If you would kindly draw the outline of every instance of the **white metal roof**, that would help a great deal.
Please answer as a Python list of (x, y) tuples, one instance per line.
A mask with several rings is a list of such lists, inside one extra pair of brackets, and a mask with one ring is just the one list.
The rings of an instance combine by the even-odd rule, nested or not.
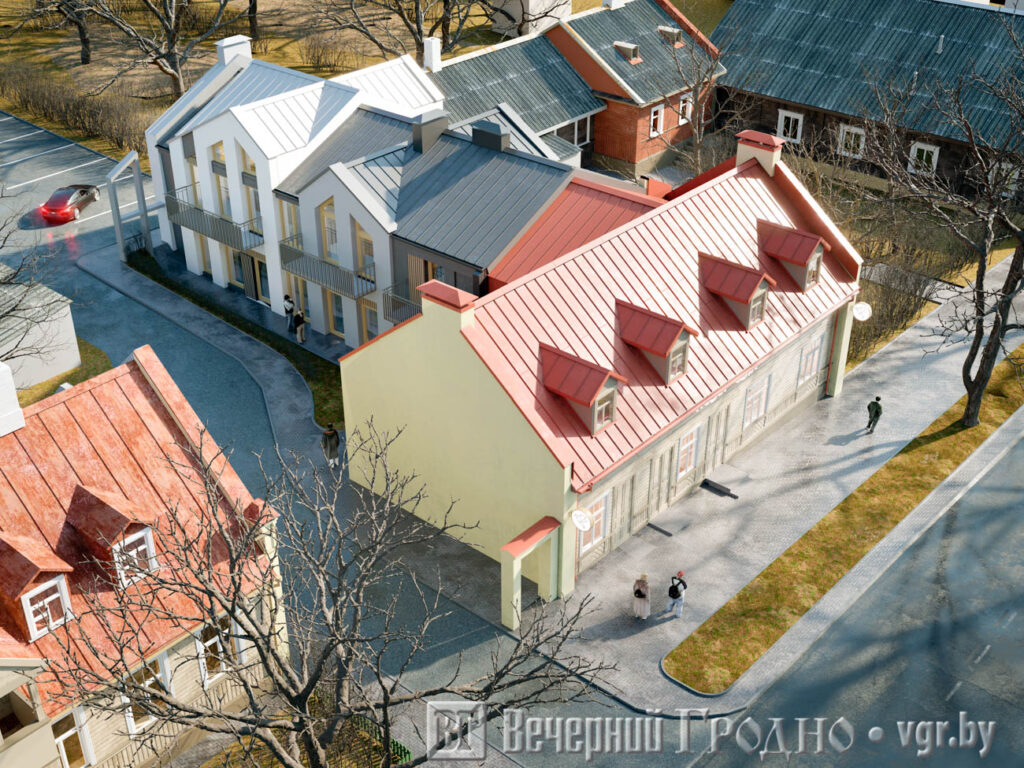
[(335, 77), (332, 81), (358, 88), (362, 93), (362, 101), (369, 105), (410, 115), (416, 115), (442, 106), (444, 95), (408, 54), (401, 57)]

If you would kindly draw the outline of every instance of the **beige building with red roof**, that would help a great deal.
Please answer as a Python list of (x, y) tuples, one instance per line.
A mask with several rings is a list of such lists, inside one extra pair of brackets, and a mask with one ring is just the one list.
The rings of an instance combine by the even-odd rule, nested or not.
[(479, 298), (434, 281), (421, 286), (424, 312), (340, 361), (347, 424), (356, 425), (372, 417), (377, 428), (406, 430), (390, 452), (399, 471), (416, 473), (429, 488), (429, 498), (416, 511), (430, 520), (456, 499), (455, 518), (476, 525), (463, 538), (502, 564), (502, 616), (507, 626), (518, 626), (522, 573), (537, 583), (542, 599), (570, 594), (585, 570), (697, 486), (711, 471), (794, 407), (841, 391), (861, 263), (860, 256), (780, 158), (781, 141), (764, 133), (740, 133), (736, 157), (674, 191), (674, 199)]
[[(198, 457), (215, 463), (221, 511), (249, 516), (262, 502), (252, 495), (203, 429), (201, 422), (150, 347), (142, 347), (123, 365), (20, 410), (8, 367), (0, 363), (0, 766), (16, 768), (140, 767), (181, 742), (182, 730), (147, 732), (153, 743), (140, 753), (136, 737), (145, 730), (163, 728), (135, 706), (126, 705), (119, 713), (103, 712), (68, 699), (61, 681), (46, 672), (47, 664), (61, 658), (67, 643), (56, 638), (80, 616), (84, 633), (109, 578), (125, 578), (122, 564), (127, 557), (143, 571), (165, 566), (156, 532), (168, 516), (193, 525), (208, 497), (204, 495)], [(221, 696), (226, 704), (238, 696), (224, 686), (223, 665), (245, 658), (246, 644), (215, 627), (198, 626), (186, 633), (166, 620), (154, 619), (145, 623), (148, 650), (132, 672), (188, 701), (201, 696)], [(103, 632), (92, 632), (92, 643), (105, 643)], [(172, 607), (174, 596), (162, 595), (164, 607)]]

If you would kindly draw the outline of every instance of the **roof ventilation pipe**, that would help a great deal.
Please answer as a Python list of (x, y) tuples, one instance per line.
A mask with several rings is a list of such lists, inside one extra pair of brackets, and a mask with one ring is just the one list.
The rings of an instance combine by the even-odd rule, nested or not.
[(440, 72), (443, 66), (441, 56), (441, 39), (434, 37), (426, 37), (423, 43), (423, 69), (428, 72)]
[(940, 34), (940, 38), (939, 38), (935, 52), (937, 54), (942, 54), (943, 50), (944, 38), (944, 34)]
[(6, 363), (0, 362), (0, 437), (9, 434), (19, 429), (25, 425), (24, 415), (18, 401), (16, 389), (11, 369)]
[(413, 149), (420, 154), (429, 151), (448, 127), (448, 114), (441, 110), (436, 110), (420, 115), (413, 124)]
[(603, 6), (611, 10), (616, 10), (625, 6), (626, 0), (603, 0)]

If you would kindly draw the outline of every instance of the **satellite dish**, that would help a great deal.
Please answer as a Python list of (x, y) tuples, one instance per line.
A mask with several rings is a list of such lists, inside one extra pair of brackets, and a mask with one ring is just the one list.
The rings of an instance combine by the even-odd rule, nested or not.
[(872, 306), (866, 302), (856, 302), (853, 307), (853, 315), (856, 320), (863, 322), (871, 318), (872, 314)]
[(586, 532), (590, 530), (592, 526), (592, 521), (588, 512), (583, 509), (575, 509), (572, 513), (572, 522), (579, 531)]

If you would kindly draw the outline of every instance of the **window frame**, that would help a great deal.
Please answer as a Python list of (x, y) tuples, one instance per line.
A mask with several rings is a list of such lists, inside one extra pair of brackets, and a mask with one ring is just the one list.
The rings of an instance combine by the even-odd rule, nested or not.
[[(581, 531), (577, 528), (577, 549), (579, 557), (591, 551), (606, 539), (605, 520), (610, 504), (611, 490), (605, 492), (593, 502), (585, 508), (591, 517), (591, 528), (587, 531)], [(599, 510), (594, 509), (599, 506)]]
[[(332, 195), (315, 207), (319, 243), (317, 255), (321, 260), (333, 263), (338, 263), (337, 254), (331, 252), (331, 245), (336, 246), (338, 242), (337, 229), (337, 212), (334, 198)], [(331, 224), (327, 222), (327, 213), (329, 209)]]
[[(745, 429), (751, 426), (756, 422), (764, 418), (767, 414), (771, 388), (771, 374), (769, 374), (755, 384), (748, 386), (745, 395), (742, 427)], [(760, 404), (760, 412), (756, 415), (751, 416), (750, 409), (751, 394), (763, 393)]]
[[(237, 623), (227, 613), (218, 618), (217, 631), (207, 642), (202, 640), (203, 631), (215, 625), (207, 624), (199, 629), (199, 634), (194, 636), (200, 669), (202, 684), (204, 691), (227, 673), (228, 667), (243, 663), (246, 655), (245, 649), (237, 635), (240, 634)], [(207, 659), (209, 649), (215, 642), (221, 650), (219, 657), (220, 665), (215, 673), (211, 674), (208, 668)], [(225, 640), (229, 643), (228, 652), (225, 654)], [(226, 620), (227, 626), (222, 625)]]
[(679, 107), (679, 125), (683, 126), (691, 123), (695, 99), (692, 91), (688, 91), (680, 94)]
[(664, 134), (664, 122), (665, 104), (658, 104), (651, 108), (649, 116), (649, 138), (652, 139), (660, 137)]
[[(74, 616), (70, 601), (65, 574), (59, 574), (36, 587), (21, 597), (22, 606), (29, 631), (30, 641), (34, 642), (65, 623)], [(58, 587), (58, 595), (63, 611), (63, 616), (61, 620), (55, 623), (51, 623), (47, 609), (47, 625), (42, 631), (38, 630), (33, 614), (31, 602), (33, 597), (49, 589), (54, 586)]]
[[(602, 393), (595, 399), (593, 407), (593, 431), (595, 434), (612, 423), (616, 415), (616, 407), (617, 387), (613, 387)], [(608, 415), (606, 420), (602, 421), (600, 416), (602, 408), (606, 405), (608, 406)]]
[[(909, 173), (917, 175), (927, 175), (934, 174), (937, 170), (940, 148), (939, 146), (920, 141), (916, 141), (911, 144), (908, 161), (907, 169)], [(930, 169), (923, 169), (919, 167), (916, 161), (919, 149), (928, 152), (932, 152), (932, 161)]]
[[(701, 425), (696, 425), (680, 436), (677, 441), (676, 450), (676, 462), (677, 470), (676, 481), (677, 483), (689, 474), (695, 472), (700, 459), (701, 436), (702, 430)], [(685, 446), (687, 453), (692, 455), (692, 463), (684, 469), (682, 466), (682, 458), (684, 453), (684, 441), (690, 440), (690, 445)]]
[[(804, 118), (804, 114), (779, 108), (778, 111), (776, 134), (779, 137), (798, 144), (802, 142), (802, 134)], [(786, 118), (794, 118), (797, 122), (797, 126), (796, 137), (787, 136), (784, 132)]]
[(135, 574), (134, 578), (128, 579), (129, 575), (122, 565), (122, 556), (127, 545), (138, 540), (143, 539), (148, 550), (149, 572), (154, 571), (158, 567), (151, 527), (146, 527), (140, 531), (124, 538), (119, 542), (113, 545), (112, 552), (116, 570), (121, 584), (126, 587), (144, 578), (145, 574), (141, 572)]
[[(766, 315), (767, 304), (768, 288), (762, 285), (757, 290), (750, 300), (748, 307), (748, 318), (747, 329), (751, 328), (764, 320)], [(756, 318), (754, 311), (756, 306), (760, 308), (758, 316)]]
[[(802, 348), (801, 351), (797, 376), (797, 382), (798, 386), (802, 385), (816, 376), (822, 367), (821, 363), (824, 350), (825, 334), (823, 331), (813, 340)], [(805, 371), (809, 360), (814, 359), (813, 368), (809, 372)]]
[[(666, 384), (671, 383), (685, 375), (687, 370), (688, 362), (689, 334), (684, 333), (670, 351), (666, 359), (665, 368)], [(673, 361), (678, 356), (681, 360), (680, 370), (674, 374), (673, 369)]]
[[(173, 694), (167, 653), (163, 652), (149, 661), (144, 661), (140, 667), (129, 675), (133, 676), (144, 669), (150, 669), (152, 664), (157, 664), (158, 675), (153, 678), (168, 694)], [(140, 724), (132, 711), (132, 702), (127, 696), (122, 696), (122, 700), (125, 704), (124, 713), (127, 725), (129, 736), (133, 738), (144, 731), (157, 722), (157, 717), (151, 717), (145, 722)]]
[[(866, 143), (866, 130), (860, 127), (844, 123), (840, 125), (838, 150), (840, 155), (852, 159), (862, 160)], [(855, 153), (846, 151), (846, 141), (849, 135), (859, 136), (859, 150)]]
[(820, 277), (824, 254), (824, 247), (820, 241), (819, 242), (808, 261), (805, 273), (805, 289), (808, 289), (820, 282)]
[(74, 727), (59, 735), (54, 734), (54, 739), (62, 768), (69, 768), (69, 763), (63, 743), (73, 735), (77, 736), (85, 762), (85, 767), (96, 763), (91, 741), (83, 708), (78, 706), (72, 709), (63, 717), (53, 720), (51, 724), (51, 732), (56, 724), (68, 717), (73, 717)]

